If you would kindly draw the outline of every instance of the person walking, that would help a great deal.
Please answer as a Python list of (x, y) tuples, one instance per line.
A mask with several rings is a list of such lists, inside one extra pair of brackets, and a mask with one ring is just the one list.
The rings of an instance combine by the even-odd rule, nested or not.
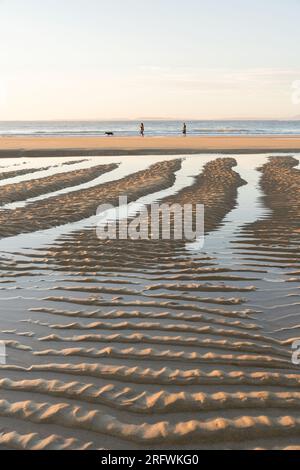
[(185, 136), (186, 138), (187, 132), (187, 126), (185, 122), (183, 125), (183, 136)]
[(144, 128), (144, 123), (141, 123), (140, 128), (140, 133), (142, 137), (144, 137), (145, 127)]

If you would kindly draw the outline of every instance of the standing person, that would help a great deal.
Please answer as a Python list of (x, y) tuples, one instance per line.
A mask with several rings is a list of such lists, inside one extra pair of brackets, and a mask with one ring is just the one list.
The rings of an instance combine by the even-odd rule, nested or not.
[(183, 125), (183, 136), (186, 136), (187, 134), (187, 126), (185, 122)]
[(145, 127), (144, 128), (144, 123), (141, 123), (140, 128), (140, 133), (142, 137), (144, 137)]

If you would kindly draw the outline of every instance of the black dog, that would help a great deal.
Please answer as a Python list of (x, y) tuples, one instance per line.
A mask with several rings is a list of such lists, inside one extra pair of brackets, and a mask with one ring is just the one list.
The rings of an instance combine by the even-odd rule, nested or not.
[(105, 135), (108, 136), (114, 136), (114, 132), (105, 132)]

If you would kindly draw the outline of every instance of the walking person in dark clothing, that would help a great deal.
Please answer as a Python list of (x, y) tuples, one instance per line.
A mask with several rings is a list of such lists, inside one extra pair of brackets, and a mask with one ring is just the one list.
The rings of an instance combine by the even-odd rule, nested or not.
[(144, 128), (144, 123), (141, 123), (140, 128), (140, 133), (142, 137), (144, 137), (145, 127)]
[(187, 126), (185, 122), (183, 125), (183, 136), (186, 136), (187, 134)]

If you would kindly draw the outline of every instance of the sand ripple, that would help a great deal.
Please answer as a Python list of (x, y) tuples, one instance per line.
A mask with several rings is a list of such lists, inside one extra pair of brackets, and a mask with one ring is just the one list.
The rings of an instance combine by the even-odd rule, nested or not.
[[(1, 258), (1, 292), (15, 317), (2, 328), (8, 352), (8, 364), (0, 366), (0, 415), (7, 425), (0, 437), (0, 445), (6, 448), (42, 449), (121, 448), (297, 448), (300, 444), (300, 368), (291, 363), (291, 345), (299, 330), (297, 281), (300, 272), (299, 253), (299, 175), (294, 158), (271, 158), (260, 170), (264, 205), (270, 210), (265, 218), (240, 227), (230, 241), (230, 248), (218, 248), (194, 252), (188, 251), (184, 241), (126, 240), (100, 241), (92, 228), (67, 234), (50, 246), (29, 252), (14, 253), (15, 259)], [(111, 202), (122, 192), (129, 192), (131, 200), (172, 185), (181, 161), (174, 160), (154, 165), (147, 170), (75, 195), (48, 199), (12, 213), (11, 221), (4, 220), (0, 232), (4, 236), (21, 232), (21, 224), (31, 222), (30, 231), (86, 217), (101, 202)], [(234, 170), (236, 162), (230, 158), (219, 158), (207, 164), (191, 186), (162, 201), (172, 203), (204, 203), (206, 207), (206, 232), (219, 234), (222, 240), (224, 219), (237, 205), (239, 188), (245, 183)], [(13, 429), (17, 419), (21, 429)], [(75, 203), (76, 214), (69, 209)], [(228, 257), (235, 259), (230, 265)]]

